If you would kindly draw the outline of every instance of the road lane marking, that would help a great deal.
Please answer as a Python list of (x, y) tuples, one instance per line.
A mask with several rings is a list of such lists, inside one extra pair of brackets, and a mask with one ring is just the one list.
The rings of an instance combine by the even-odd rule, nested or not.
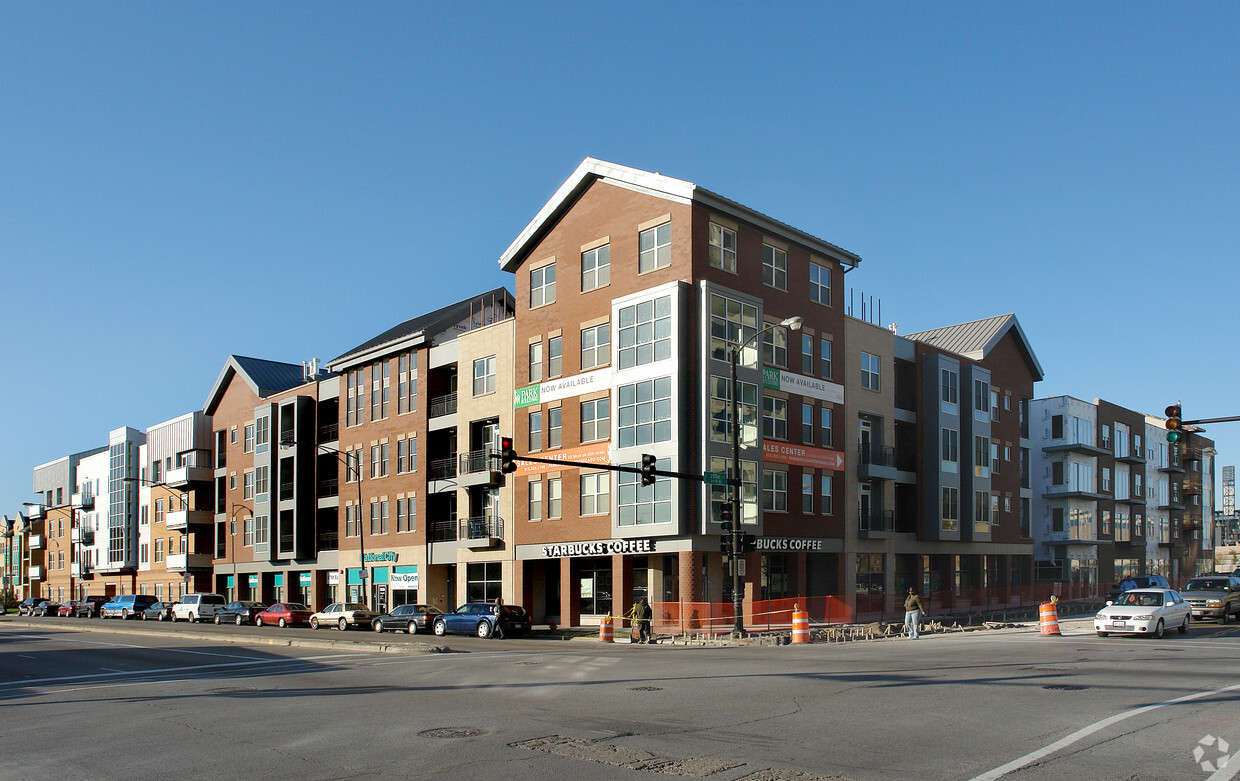
[[(970, 781), (994, 781), (1009, 773), (1022, 768), (1063, 749), (1099, 731), (1124, 720), (1164, 707), (1236, 690), (1240, 690), (1240, 683), (1223, 688), (1195, 693), (1159, 703), (1128, 710), (1096, 722), (1042, 748), (1032, 752), (981, 775), (975, 777)], [(1215, 779), (1212, 775), (1210, 781), (1228, 781), (1234, 774)], [(1239, 763), (1234, 770), (1240, 770)]]

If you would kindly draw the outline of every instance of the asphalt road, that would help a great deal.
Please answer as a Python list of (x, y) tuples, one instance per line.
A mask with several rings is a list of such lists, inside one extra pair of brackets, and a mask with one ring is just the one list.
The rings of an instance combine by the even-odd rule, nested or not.
[[(407, 638), (448, 644), (453, 653), (379, 653), (351, 648), (260, 647), (247, 641), (275, 637), (264, 630), (206, 627), (137, 635), (116, 633), (109, 621), (82, 633), (52, 618), (29, 627), (0, 621), (0, 778), (255, 778), (273, 779), (414, 778), (522, 779), (707, 777), (718, 781), (832, 778), (871, 779), (1229, 779), (1240, 775), (1240, 757), (1213, 775), (1199, 765), (1220, 760), (1219, 738), (1240, 752), (1240, 628), (1201, 624), (1163, 639), (1097, 638), (1083, 620), (1063, 621), (1065, 637), (1042, 638), (1034, 628), (831, 645), (696, 648), (550, 641)], [(371, 642), (374, 634), (289, 630), (307, 636)]]

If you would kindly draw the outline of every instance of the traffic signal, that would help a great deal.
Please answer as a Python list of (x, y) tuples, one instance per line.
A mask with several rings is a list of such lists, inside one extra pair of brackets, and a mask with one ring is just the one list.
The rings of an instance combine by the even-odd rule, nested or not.
[(724, 534), (720, 540), (720, 550), (723, 555), (728, 556), (732, 556), (732, 543), (730, 534)]
[(720, 521), (722, 529), (725, 534), (730, 534), (732, 527), (732, 504), (729, 502), (723, 504), (720, 509)]
[(1182, 409), (1180, 404), (1173, 404), (1165, 408), (1166, 421), (1165, 426), (1167, 430), (1166, 438), (1168, 442), (1175, 443), (1180, 441), (1182, 437)]
[(652, 486), (655, 482), (655, 467), (657, 460), (656, 456), (649, 454), (642, 454), (641, 473), (641, 486)]
[(516, 454), (513, 448), (513, 441), (511, 437), (501, 437), (501, 444), (500, 458), (501, 464), (501, 472), (507, 474), (515, 472), (517, 466), (515, 462)]
[(753, 552), (757, 550), (757, 540), (756, 535), (750, 534), (744, 534), (746, 535), (741, 535), (740, 540), (739, 552), (743, 554)]

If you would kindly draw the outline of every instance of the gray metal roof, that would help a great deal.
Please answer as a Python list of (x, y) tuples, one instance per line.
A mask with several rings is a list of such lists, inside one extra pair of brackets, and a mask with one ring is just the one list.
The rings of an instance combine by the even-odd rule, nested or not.
[(515, 309), (515, 301), (511, 293), (503, 286), (482, 294), (448, 305), (432, 312), (409, 319), (327, 362), (327, 366), (337, 372), (354, 363), (369, 360), (386, 345), (392, 348), (408, 340), (416, 341), (419, 337), (428, 341), (459, 326), (463, 326), (467, 330), (511, 317)]
[(977, 361), (982, 360), (1009, 331), (1015, 331), (1017, 342), (1036, 381), (1043, 380), (1043, 370), (1014, 314), (1010, 313), (964, 323), (908, 334), (903, 337), (921, 343)]
[(246, 382), (255, 394), (262, 398), (296, 387), (306, 382), (305, 367), (300, 364), (293, 364), (230, 354), (203, 408), (207, 414), (211, 415), (222, 396), (224, 390), (232, 377), (239, 376)]

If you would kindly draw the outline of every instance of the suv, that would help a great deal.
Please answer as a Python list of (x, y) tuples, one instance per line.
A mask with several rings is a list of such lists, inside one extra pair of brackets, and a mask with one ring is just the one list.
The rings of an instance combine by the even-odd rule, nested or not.
[[(1137, 575), (1128, 577), (1123, 580), (1131, 580), (1136, 584), (1136, 588), (1147, 589), (1168, 589), (1172, 587), (1163, 575)], [(1107, 592), (1106, 599), (1108, 604), (1114, 602), (1122, 592), (1120, 585), (1116, 585)]]
[(1226, 575), (1216, 575), (1191, 578), (1182, 590), (1182, 595), (1191, 606), (1194, 619), (1205, 618), (1213, 618), (1225, 624), (1232, 615), (1240, 616), (1240, 578)]
[(323, 610), (315, 613), (311, 616), (309, 622), (312, 629), (317, 629), (321, 626), (335, 626), (344, 631), (350, 626), (369, 626), (372, 621), (379, 617), (379, 613), (372, 611), (362, 604), (354, 603), (333, 603)]
[(117, 595), (101, 606), (99, 613), (101, 618), (107, 618), (118, 615), (123, 621), (132, 617), (139, 618), (144, 610), (156, 602), (155, 597), (143, 594)]
[(200, 620), (212, 618), (217, 610), (223, 608), (227, 603), (222, 595), (213, 593), (191, 593), (181, 597), (179, 602), (172, 607), (171, 621), (186, 620), (192, 623)]
[(89, 595), (76, 605), (74, 614), (74, 617), (81, 617), (92, 618), (101, 616), (101, 607), (109, 601), (108, 597), (100, 595)]
[(35, 610), (39, 604), (46, 600), (41, 597), (33, 597), (23, 600), (18, 606), (18, 615), (33, 615)]

